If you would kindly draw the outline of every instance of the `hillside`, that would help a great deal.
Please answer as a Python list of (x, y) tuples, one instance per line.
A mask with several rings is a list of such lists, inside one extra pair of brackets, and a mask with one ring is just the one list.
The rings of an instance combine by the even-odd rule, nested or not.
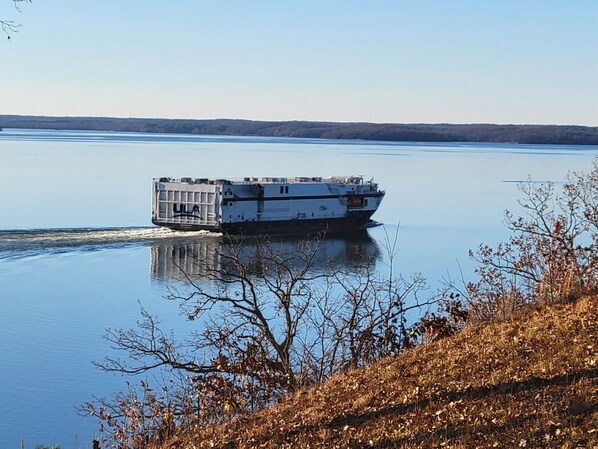
[(527, 312), (512, 321), (468, 329), (453, 337), (423, 346), (392, 359), (386, 359), (368, 369), (338, 375), (320, 387), (298, 394), (274, 408), (221, 425), (180, 434), (161, 448), (197, 447), (240, 448), (260, 447), (271, 448), (397, 447), (406, 448), (433, 447), (533, 447), (598, 448), (598, 296), (583, 298), (576, 303)]
[(0, 128), (15, 128), (104, 131), (217, 135), (278, 137), (390, 141), (451, 142), (484, 142), (505, 143), (598, 145), (598, 127), (563, 125), (508, 125), (486, 124), (407, 124), (385, 123), (351, 123), (296, 121), (262, 121), (225, 119), (205, 120), (179, 119), (95, 117), (63, 117), (0, 115)]

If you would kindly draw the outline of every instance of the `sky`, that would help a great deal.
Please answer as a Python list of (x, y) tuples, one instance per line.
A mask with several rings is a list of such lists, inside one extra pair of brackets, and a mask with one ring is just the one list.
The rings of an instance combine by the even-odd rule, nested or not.
[(392, 123), (508, 123), (598, 125), (598, 0), (411, 0), (318, 0), (287, 1), (283, 0), (181, 0), (174, 2), (147, 0), (69, 0), (23, 3), (18, 14), (11, 0), (0, 0), (0, 18), (22, 24), (9, 40), (0, 35), (0, 114), (183, 118), (199, 119), (232, 118), (262, 120), (301, 120)]

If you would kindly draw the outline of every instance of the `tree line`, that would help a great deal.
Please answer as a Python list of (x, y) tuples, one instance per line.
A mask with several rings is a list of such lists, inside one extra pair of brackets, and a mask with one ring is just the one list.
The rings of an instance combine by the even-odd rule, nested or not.
[(563, 125), (508, 125), (486, 124), (400, 124), (317, 122), (307, 121), (262, 121), (227, 119), (201, 120), (179, 119), (87, 117), (61, 117), (0, 115), (0, 127), (12, 128), (106, 131), (214, 135), (279, 137), (383, 141), (460, 142), (474, 142), (536, 144), (557, 144), (598, 145), (598, 127)]

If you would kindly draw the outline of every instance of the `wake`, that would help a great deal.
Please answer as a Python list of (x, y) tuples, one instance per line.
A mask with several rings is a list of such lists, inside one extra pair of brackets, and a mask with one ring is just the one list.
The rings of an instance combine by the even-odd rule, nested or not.
[(58, 229), (8, 230), (0, 231), (0, 260), (28, 257), (39, 255), (62, 253), (72, 251), (95, 250), (133, 246), (172, 239), (217, 237), (221, 235), (205, 231), (174, 231), (169, 229), (157, 227), (125, 227), (121, 228), (92, 228)]

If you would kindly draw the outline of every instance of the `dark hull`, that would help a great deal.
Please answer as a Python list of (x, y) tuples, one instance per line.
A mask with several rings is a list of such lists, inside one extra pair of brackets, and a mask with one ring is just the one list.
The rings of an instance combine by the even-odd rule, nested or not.
[(360, 211), (351, 213), (345, 217), (329, 219), (298, 219), (290, 220), (251, 222), (223, 223), (219, 228), (198, 226), (193, 226), (165, 225), (171, 229), (192, 231), (205, 230), (217, 232), (232, 235), (313, 235), (323, 231), (329, 234), (340, 234), (358, 231), (377, 225), (370, 219), (374, 211)]

